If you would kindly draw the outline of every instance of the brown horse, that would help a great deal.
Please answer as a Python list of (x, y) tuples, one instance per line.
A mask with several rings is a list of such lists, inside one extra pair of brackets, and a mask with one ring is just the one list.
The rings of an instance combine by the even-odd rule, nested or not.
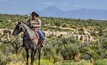
[[(16, 24), (16, 27), (13, 32), (13, 36), (14, 34), (15, 36), (22, 32), (24, 33), (22, 34), (27, 36), (26, 37), (24, 40), (23, 38), (25, 50), (26, 52), (26, 56), (27, 60), (26, 65), (28, 65), (29, 54), (29, 50), (31, 50), (31, 65), (33, 65), (34, 61), (34, 57), (36, 53), (37, 48), (36, 47), (37, 43), (38, 45), (38, 36), (37, 38), (38, 34), (39, 33), (37, 33), (32, 30), (25, 24), (21, 22), (18, 22), (17, 26)], [(40, 60), (41, 52), (40, 54), (41, 50), (40, 45), (38, 48), (39, 54), (38, 59), (39, 57), (39, 61), (38, 65), (40, 65)], [(34, 38), (32, 41), (31, 38), (34, 37)]]

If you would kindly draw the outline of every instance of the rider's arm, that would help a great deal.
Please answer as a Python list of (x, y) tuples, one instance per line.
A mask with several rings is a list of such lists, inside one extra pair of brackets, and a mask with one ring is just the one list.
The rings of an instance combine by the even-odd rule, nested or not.
[(30, 24), (30, 18), (25, 24), (29, 26)]
[(29, 28), (31, 24), (31, 22), (30, 24), (31, 19), (30, 19), (25, 23)]

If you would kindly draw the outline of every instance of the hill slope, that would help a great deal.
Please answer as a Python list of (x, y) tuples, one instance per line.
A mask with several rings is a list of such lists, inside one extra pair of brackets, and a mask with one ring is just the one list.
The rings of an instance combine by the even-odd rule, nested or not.
[(40, 11), (37, 12), (42, 16), (49, 17), (60, 17), (71, 18), (75, 18), (88, 19), (92, 19), (103, 20), (107, 20), (107, 10), (95, 9), (85, 9), (73, 10), (67, 11), (63, 11), (58, 8), (54, 6), (53, 6), (46, 8)]

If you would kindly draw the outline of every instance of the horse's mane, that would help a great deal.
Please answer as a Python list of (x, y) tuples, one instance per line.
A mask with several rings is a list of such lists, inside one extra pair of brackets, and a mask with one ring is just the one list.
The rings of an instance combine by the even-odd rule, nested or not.
[(27, 24), (22, 23), (22, 25), (30, 37), (35, 36), (35, 32), (26, 25)]

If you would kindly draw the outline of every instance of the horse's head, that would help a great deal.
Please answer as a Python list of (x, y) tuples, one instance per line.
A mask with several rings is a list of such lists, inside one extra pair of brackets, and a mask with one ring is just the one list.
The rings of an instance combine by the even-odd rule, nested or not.
[(15, 28), (13, 32), (13, 35), (17, 35), (22, 32), (22, 22), (18, 22), (18, 23)]

